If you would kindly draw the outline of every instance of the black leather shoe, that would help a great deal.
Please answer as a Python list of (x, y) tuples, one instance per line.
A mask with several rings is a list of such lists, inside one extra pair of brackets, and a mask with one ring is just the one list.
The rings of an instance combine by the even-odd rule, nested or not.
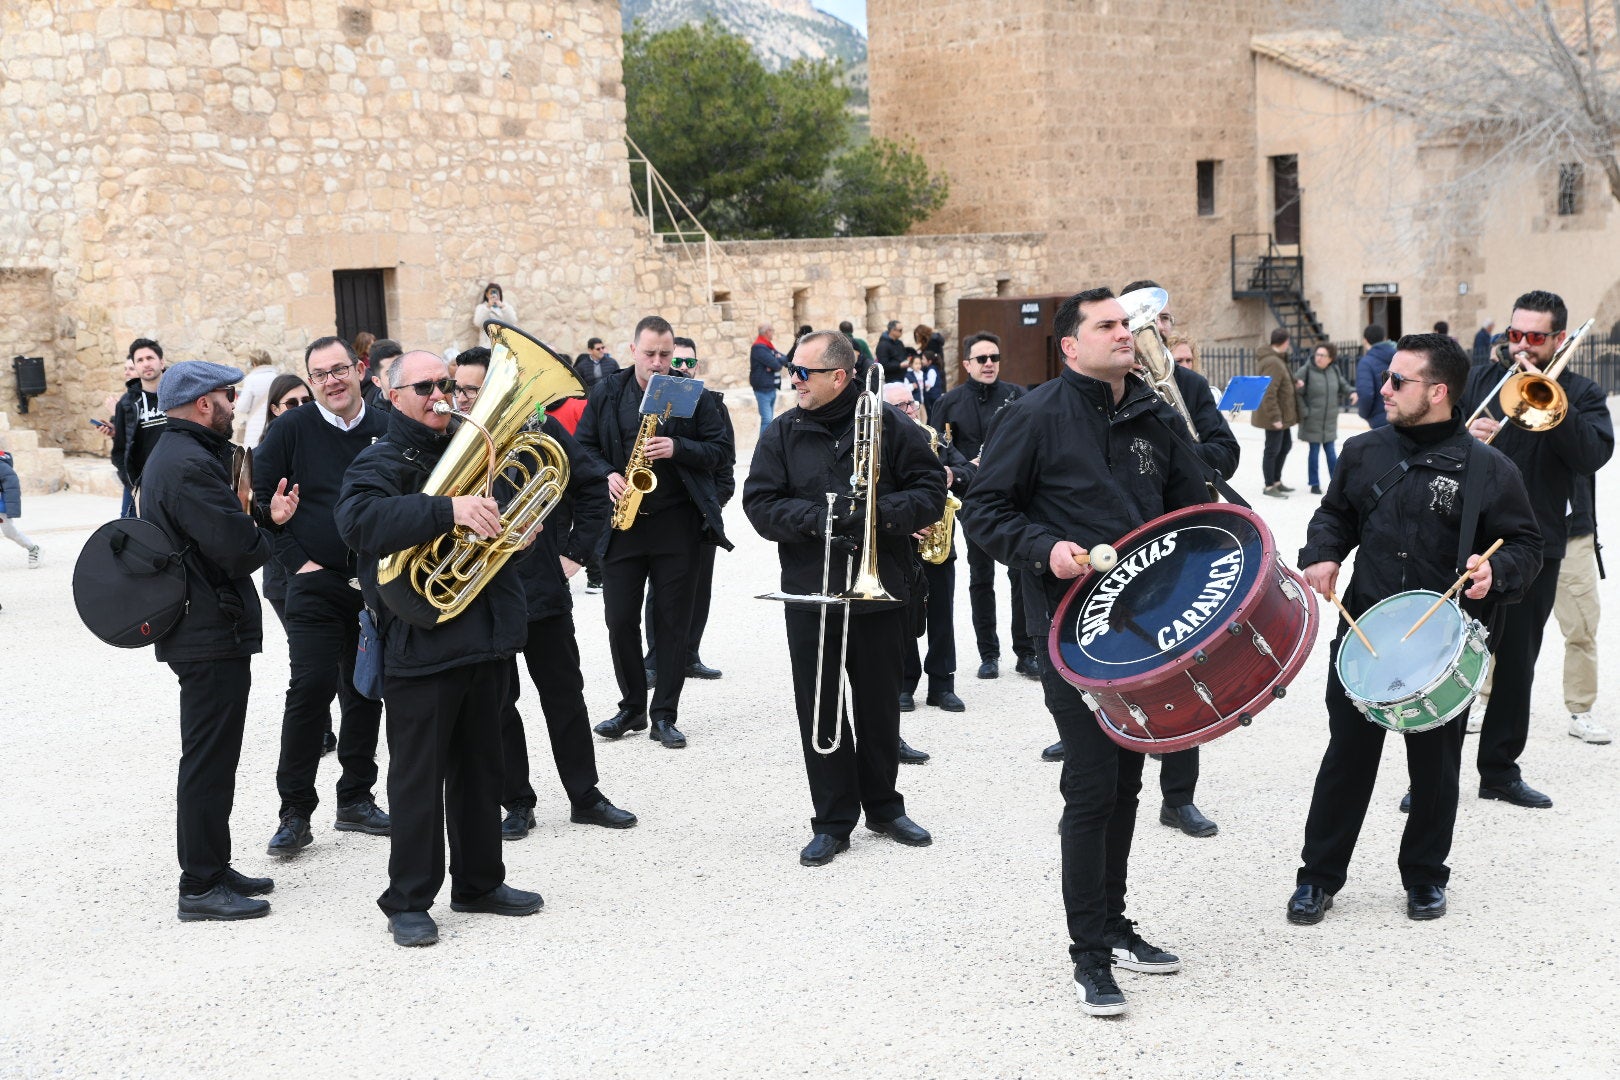
[(263, 895), (272, 892), (274, 887), (273, 879), (266, 877), (255, 878), (244, 875), (232, 868), (227, 866), (222, 883), (241, 896), (248, 897)]
[(915, 706), (914, 695), (910, 692), (901, 692), (899, 696), (899, 711), (903, 713), (915, 711)]
[(691, 662), (686, 668), (685, 677), (708, 680), (716, 680), (722, 677), (722, 671), (705, 665), (700, 659)]
[(838, 854), (848, 850), (850, 845), (848, 838), (838, 838), (831, 835), (817, 833), (812, 840), (800, 853), (800, 864), (807, 866), (821, 866), (830, 863)]
[(360, 831), (371, 835), (386, 836), (391, 834), (391, 820), (388, 814), (382, 811), (373, 800), (369, 799), (337, 808), (335, 828), (340, 831)]
[(543, 908), (543, 900), (540, 894), (513, 888), (503, 883), (484, 895), (469, 901), (451, 900), (451, 910), (458, 912), (481, 913), (508, 916), (525, 916), (533, 914)]
[(309, 821), (294, 812), (284, 817), (267, 848), (268, 854), (282, 858), (290, 858), (296, 856), (313, 842)]
[(1160, 818), (1161, 824), (1178, 828), (1189, 836), (1198, 837), (1206, 837), (1216, 835), (1219, 827), (1206, 817), (1192, 803), (1179, 807), (1161, 806)]
[(977, 672), (977, 677), (981, 679), (994, 679), (999, 677), (999, 664), (997, 660), (993, 659), (983, 660)]
[(1489, 785), (1482, 784), (1479, 790), (1479, 798), (1506, 801), (1520, 807), (1544, 809), (1552, 807), (1553, 803), (1550, 797), (1530, 787), (1521, 778), (1501, 784)]
[(1407, 889), (1408, 902), (1407, 911), (1409, 918), (1416, 920), (1432, 920), (1446, 915), (1447, 905), (1446, 895), (1443, 887), (1432, 885), (1419, 885)]
[(332, 753), (337, 749), (338, 741), (334, 732), (330, 728), (323, 733), (323, 741), (322, 756)]
[(686, 737), (675, 726), (673, 721), (664, 720), (655, 722), (649, 734), (649, 738), (658, 742), (666, 748), (672, 749), (684, 748), (687, 744)]
[(645, 711), (635, 712), (622, 709), (611, 718), (596, 725), (593, 730), (601, 737), (612, 740), (620, 739), (627, 733), (643, 730), (648, 726)]
[(902, 815), (889, 822), (874, 822), (868, 819), (866, 825), (869, 830), (889, 836), (897, 842), (909, 846), (929, 846), (932, 842), (931, 834), (906, 816)]
[(1049, 762), (1060, 762), (1064, 760), (1065, 751), (1063, 743), (1060, 741), (1045, 748), (1041, 753), (1041, 760)]
[(965, 705), (962, 701), (952, 690), (940, 690), (928, 694), (925, 700), (928, 705), (937, 707), (947, 712), (965, 712)]
[(518, 807), (508, 812), (501, 824), (501, 836), (503, 841), (514, 841), (524, 839), (535, 826), (536, 819), (532, 808)]
[(637, 824), (638, 820), (637, 815), (614, 806), (606, 797), (602, 797), (587, 806), (571, 808), (570, 821), (574, 823), (596, 825), (607, 828), (618, 829), (627, 829)]
[(912, 747), (902, 738), (900, 742), (898, 759), (901, 764), (923, 764), (930, 760), (931, 755), (925, 752)]
[(389, 916), (388, 925), (396, 945), (408, 947), (431, 946), (438, 942), (437, 924), (427, 912), (412, 912), (397, 913)]
[(1038, 663), (1035, 657), (1031, 655), (1019, 657), (1015, 667), (1015, 672), (1026, 677), (1037, 680), (1041, 677)]
[(1299, 925), (1313, 925), (1321, 922), (1326, 913), (1333, 905), (1333, 896), (1327, 893), (1323, 887), (1301, 883), (1295, 890), (1287, 906), (1287, 918), (1289, 922)]
[(1409, 814), (1411, 810), (1411, 793), (1409, 789), (1403, 796), (1399, 805), (1399, 812), (1405, 814)]
[(246, 897), (238, 893), (227, 884), (221, 883), (205, 893), (192, 895), (180, 894), (177, 913), (180, 921), (235, 921), (263, 917), (270, 912), (270, 903), (264, 900)]

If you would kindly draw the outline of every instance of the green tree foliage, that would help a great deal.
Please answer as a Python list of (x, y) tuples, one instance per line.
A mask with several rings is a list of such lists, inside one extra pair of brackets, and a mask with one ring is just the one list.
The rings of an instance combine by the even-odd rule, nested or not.
[[(765, 70), (746, 41), (711, 22), (650, 34), (639, 24), (625, 35), (625, 80), (628, 132), (670, 186), (713, 234), (723, 238), (785, 238), (901, 232), (942, 204), (945, 189), (916, 154), (890, 143), (871, 144), (839, 155), (850, 137), (849, 95), (837, 63), (798, 61), (775, 73)], [(678, 228), (655, 197), (656, 226), (660, 229)], [(631, 179), (644, 192), (645, 176), (637, 165)]]

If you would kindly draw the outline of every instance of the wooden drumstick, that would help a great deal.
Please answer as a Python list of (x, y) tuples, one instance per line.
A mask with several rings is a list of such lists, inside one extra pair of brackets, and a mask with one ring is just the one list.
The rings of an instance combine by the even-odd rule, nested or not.
[(1330, 590), (1329, 598), (1336, 607), (1373, 658), (1378, 658), (1378, 654), (1370, 641), (1358, 625), (1354, 618), (1345, 607), (1337, 596), (1335, 590)]
[[(1412, 636), (1444, 603), (1452, 598), (1478, 569), (1478, 564), (1473, 568), (1465, 571), (1457, 580), (1422, 616), (1402, 638), (1403, 642)], [(1486, 562), (1504, 544), (1504, 539), (1497, 539), (1480, 558), (1480, 564)]]

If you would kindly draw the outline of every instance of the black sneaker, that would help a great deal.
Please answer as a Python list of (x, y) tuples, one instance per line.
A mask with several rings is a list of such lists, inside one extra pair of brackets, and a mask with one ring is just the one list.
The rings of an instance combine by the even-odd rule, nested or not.
[(236, 921), (263, 917), (270, 912), (270, 904), (262, 899), (245, 897), (234, 891), (229, 885), (222, 883), (205, 893), (190, 895), (182, 893), (179, 897), (177, 913), (180, 921)]
[(1032, 655), (1026, 655), (1018, 658), (1014, 669), (1016, 673), (1035, 680), (1040, 679), (1040, 669), (1036, 657)]
[(380, 809), (373, 800), (367, 799), (358, 802), (338, 807), (336, 815), (335, 828), (340, 831), (356, 831), (379, 836), (386, 836), (391, 834), (391, 820), (388, 814)]
[(514, 841), (524, 839), (535, 826), (536, 819), (532, 808), (518, 807), (508, 812), (501, 825), (501, 834), (503, 841)]
[(1135, 922), (1126, 922), (1122, 928), (1106, 933), (1104, 938), (1111, 949), (1115, 966), (1132, 971), (1157, 974), (1169, 974), (1178, 971), (1180, 966), (1180, 958), (1148, 943), (1135, 932)]
[(227, 865), (222, 883), (240, 895), (246, 897), (252, 897), (270, 893), (274, 887), (273, 879), (267, 877), (261, 878), (250, 877), (242, 874)]
[(1106, 961), (1087, 960), (1075, 965), (1074, 982), (1084, 1010), (1094, 1016), (1116, 1015), (1126, 1011), (1126, 1001), (1113, 977), (1110, 967)]
[(273, 856), (284, 858), (295, 857), (314, 842), (308, 819), (294, 813), (289, 813), (281, 822), (267, 848), (267, 853)]
[(334, 732), (330, 728), (323, 733), (322, 756), (330, 754), (336, 750), (338, 745), (338, 741)]

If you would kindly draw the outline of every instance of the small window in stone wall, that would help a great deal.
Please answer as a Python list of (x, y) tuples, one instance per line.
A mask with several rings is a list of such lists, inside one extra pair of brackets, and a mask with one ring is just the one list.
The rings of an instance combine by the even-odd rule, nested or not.
[(1584, 203), (1583, 194), (1584, 166), (1579, 162), (1560, 165), (1557, 199), (1557, 215), (1562, 216), (1572, 216), (1582, 213)]
[(1217, 187), (1220, 162), (1215, 160), (1201, 160), (1196, 163), (1196, 182), (1197, 212), (1199, 216), (1214, 216), (1217, 212)]
[(933, 325), (935, 330), (948, 336), (947, 329), (951, 312), (947, 302), (947, 285), (943, 283), (935, 283), (933, 287)]
[(995, 294), (998, 297), (1007, 297), (1012, 295), (1012, 281), (1010, 277), (996, 277)]
[(715, 289), (712, 295), (712, 303), (718, 310), (718, 315), (721, 321), (730, 321), (733, 317), (733, 311), (732, 296), (729, 290)]
[(795, 335), (797, 335), (798, 328), (809, 324), (808, 314), (810, 290), (806, 288), (794, 290), (792, 296), (792, 319)]
[(888, 321), (882, 309), (882, 286), (874, 286), (865, 288), (865, 297), (866, 315), (865, 322), (867, 335), (881, 335), (885, 330)]

